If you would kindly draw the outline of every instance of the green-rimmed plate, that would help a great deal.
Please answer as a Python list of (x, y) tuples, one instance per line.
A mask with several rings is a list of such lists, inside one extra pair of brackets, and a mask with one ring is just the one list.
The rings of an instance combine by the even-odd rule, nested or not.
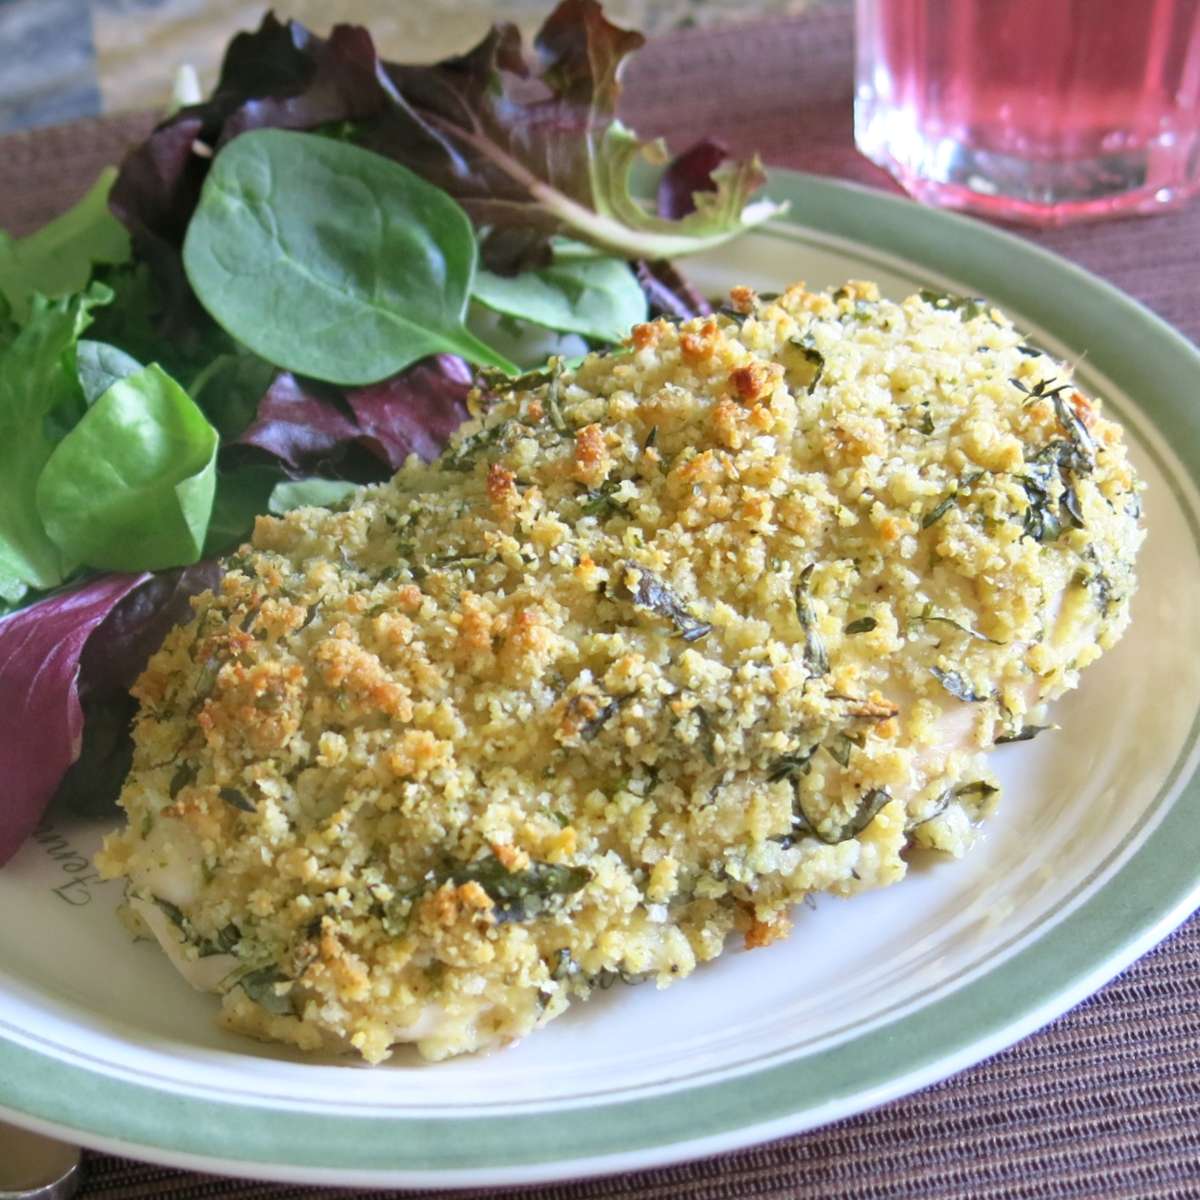
[(154, 946), (131, 943), (113, 916), (120, 886), (100, 883), (88, 862), (104, 829), (85, 825), (43, 830), (0, 875), (0, 1115), (95, 1146), (178, 1165), (298, 1181), (422, 1187), (512, 1183), (622, 1170), (707, 1154), (822, 1124), (932, 1082), (997, 1050), (1075, 1004), (1168, 932), (1200, 902), (1200, 790), (1195, 775), (1200, 694), (1200, 405), (1200, 353), (1143, 308), (1073, 266), (989, 227), (850, 186), (778, 172), (771, 193), (792, 200), (791, 218), (692, 264), (691, 274), (708, 291), (743, 282), (771, 290), (803, 278), (812, 286), (869, 277), (895, 297), (922, 286), (989, 296), (1050, 350), (1079, 362), (1079, 380), (1127, 424), (1137, 466), (1149, 484), (1140, 588), (1131, 631), (1054, 713), (1062, 732), (997, 752), (1005, 802), (971, 858), (915, 872), (898, 887), (802, 913), (791, 939), (763, 954), (734, 951), (670, 991), (617, 988), (504, 1053), (429, 1066), (407, 1057), (372, 1070), (337, 1062), (309, 1062), (217, 1031), (212, 998), (190, 992)]

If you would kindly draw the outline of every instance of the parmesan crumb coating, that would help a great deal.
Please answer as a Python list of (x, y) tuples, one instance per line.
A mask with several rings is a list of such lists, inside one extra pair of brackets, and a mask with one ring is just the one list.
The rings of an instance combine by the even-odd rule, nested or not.
[(997, 796), (983, 756), (998, 741), (1028, 738), (1046, 723), (1042, 710), (1125, 630), (1140, 532), (1138, 490), (1118, 425), (985, 303), (923, 294), (892, 304), (869, 283), (850, 283), (829, 295), (794, 288), (772, 299), (738, 287), (717, 316), (636, 326), (623, 348), (494, 387), (436, 464), (410, 463), (388, 484), (363, 489), (341, 507), (259, 518), (252, 542), (228, 560), (220, 592), (199, 597), (195, 621), (172, 632), (139, 681), (135, 761), (121, 798), (128, 825), (108, 838), (98, 861), (108, 877), (126, 876), (131, 921), (151, 930), (189, 981), (220, 993), (227, 1028), (311, 1050), (353, 1050), (376, 1063), (405, 1041), (431, 1059), (511, 1042), (614, 981), (671, 983), (720, 953), (729, 940), (757, 948), (787, 935), (793, 905), (815, 891), (847, 895), (902, 879), (910, 846), (962, 855)]

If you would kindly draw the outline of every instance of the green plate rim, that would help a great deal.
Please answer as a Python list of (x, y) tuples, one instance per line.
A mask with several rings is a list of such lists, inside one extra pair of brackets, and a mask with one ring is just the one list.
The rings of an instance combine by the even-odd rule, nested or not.
[[(698, 1084), (673, 1093), (528, 1115), (416, 1119), (334, 1115), (179, 1095), (109, 1075), (0, 1038), (0, 1111), (18, 1123), (58, 1131), (85, 1144), (183, 1166), (293, 1180), (445, 1187), (558, 1179), (678, 1161), (813, 1127), (901, 1095), (978, 1061), (1045, 1023), (1100, 986), (1178, 925), (1200, 902), (1200, 869), (1192, 847), (1200, 808), (1200, 783), (1193, 774), (1142, 846), (1084, 903), (1021, 950), (947, 996), (823, 1051), (716, 1083)], [(1188, 405), (1188, 383), (1200, 380), (1200, 351), (1148, 309), (1082, 268), (1000, 229), (877, 191), (822, 177), (778, 170), (771, 172), (771, 195), (792, 202), (786, 220), (966, 281), (1002, 308), (1013, 308), (1070, 346), (1088, 346), (1090, 363), (1138, 402), (1139, 412), (1164, 434), (1195, 485), (1200, 483), (1200, 405)], [(1199, 713), (1174, 771), (1177, 776), (1197, 738)], [(1199, 544), (1195, 512), (1185, 509)]]

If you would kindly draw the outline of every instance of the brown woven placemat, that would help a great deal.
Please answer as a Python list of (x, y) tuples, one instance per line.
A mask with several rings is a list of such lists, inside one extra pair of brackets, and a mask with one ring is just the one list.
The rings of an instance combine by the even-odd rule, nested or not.
[[(1200, 917), (1195, 919), (1091, 999), (1038, 1034), (947, 1082), (826, 1129), (692, 1164), (589, 1181), (507, 1191), (480, 1189), (455, 1194), (472, 1199), (502, 1195), (517, 1200), (866, 1200), (877, 1197), (986, 1197), (1047, 1200), (1071, 1197), (1200, 1197)], [(854, 153), (851, 136), (851, 30), (845, 8), (801, 18), (684, 35), (649, 46), (630, 74), (626, 112), (641, 131), (666, 134), (678, 146), (702, 135), (719, 136), (734, 150), (759, 150), (766, 161), (891, 188), (885, 176)], [(1200, 205), (1179, 213), (1033, 235), (1033, 240), (1068, 256), (1149, 305), (1194, 340), (1200, 337)], [(97, 171), (147, 126), (145, 117), (75, 124), (0, 140), (0, 228), (28, 230), (79, 196)], [(391, 1193), (260, 1184), (175, 1171), (90, 1152), (84, 1200), (223, 1197), (254, 1200), (383, 1196)]]

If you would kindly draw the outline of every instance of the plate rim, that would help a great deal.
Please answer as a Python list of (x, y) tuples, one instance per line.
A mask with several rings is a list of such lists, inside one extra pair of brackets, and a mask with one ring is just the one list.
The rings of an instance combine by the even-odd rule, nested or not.
[[(1094, 895), (1015, 954), (934, 1003), (812, 1055), (661, 1095), (546, 1112), (531, 1138), (529, 1116), (382, 1117), (291, 1111), (178, 1094), (120, 1079), (0, 1037), (0, 1117), (93, 1147), (175, 1166), (293, 1182), (446, 1188), (543, 1182), (664, 1165), (811, 1129), (914, 1091), (998, 1052), (1080, 1002), (1172, 931), (1200, 904), (1200, 873), (1187, 837), (1200, 814), (1200, 779), (1194, 769), (1151, 833)], [(1146, 306), (1076, 264), (1021, 237), (972, 218), (920, 206), (901, 196), (826, 177), (773, 168), (768, 185), (773, 195), (792, 202), (783, 223), (818, 231), (953, 277), (967, 278), (1000, 307), (1018, 311), (1068, 345), (1088, 345), (1090, 362), (1134, 400), (1138, 413), (1168, 440), (1192, 483), (1200, 485), (1200, 407), (1186, 404), (1183, 380), (1200, 378), (1200, 350)], [(888, 1064), (864, 1075), (853, 1062), (886, 1045)], [(1015, 1012), (1004, 1003), (1005, 979), (1021, 979), (1022, 999)]]

